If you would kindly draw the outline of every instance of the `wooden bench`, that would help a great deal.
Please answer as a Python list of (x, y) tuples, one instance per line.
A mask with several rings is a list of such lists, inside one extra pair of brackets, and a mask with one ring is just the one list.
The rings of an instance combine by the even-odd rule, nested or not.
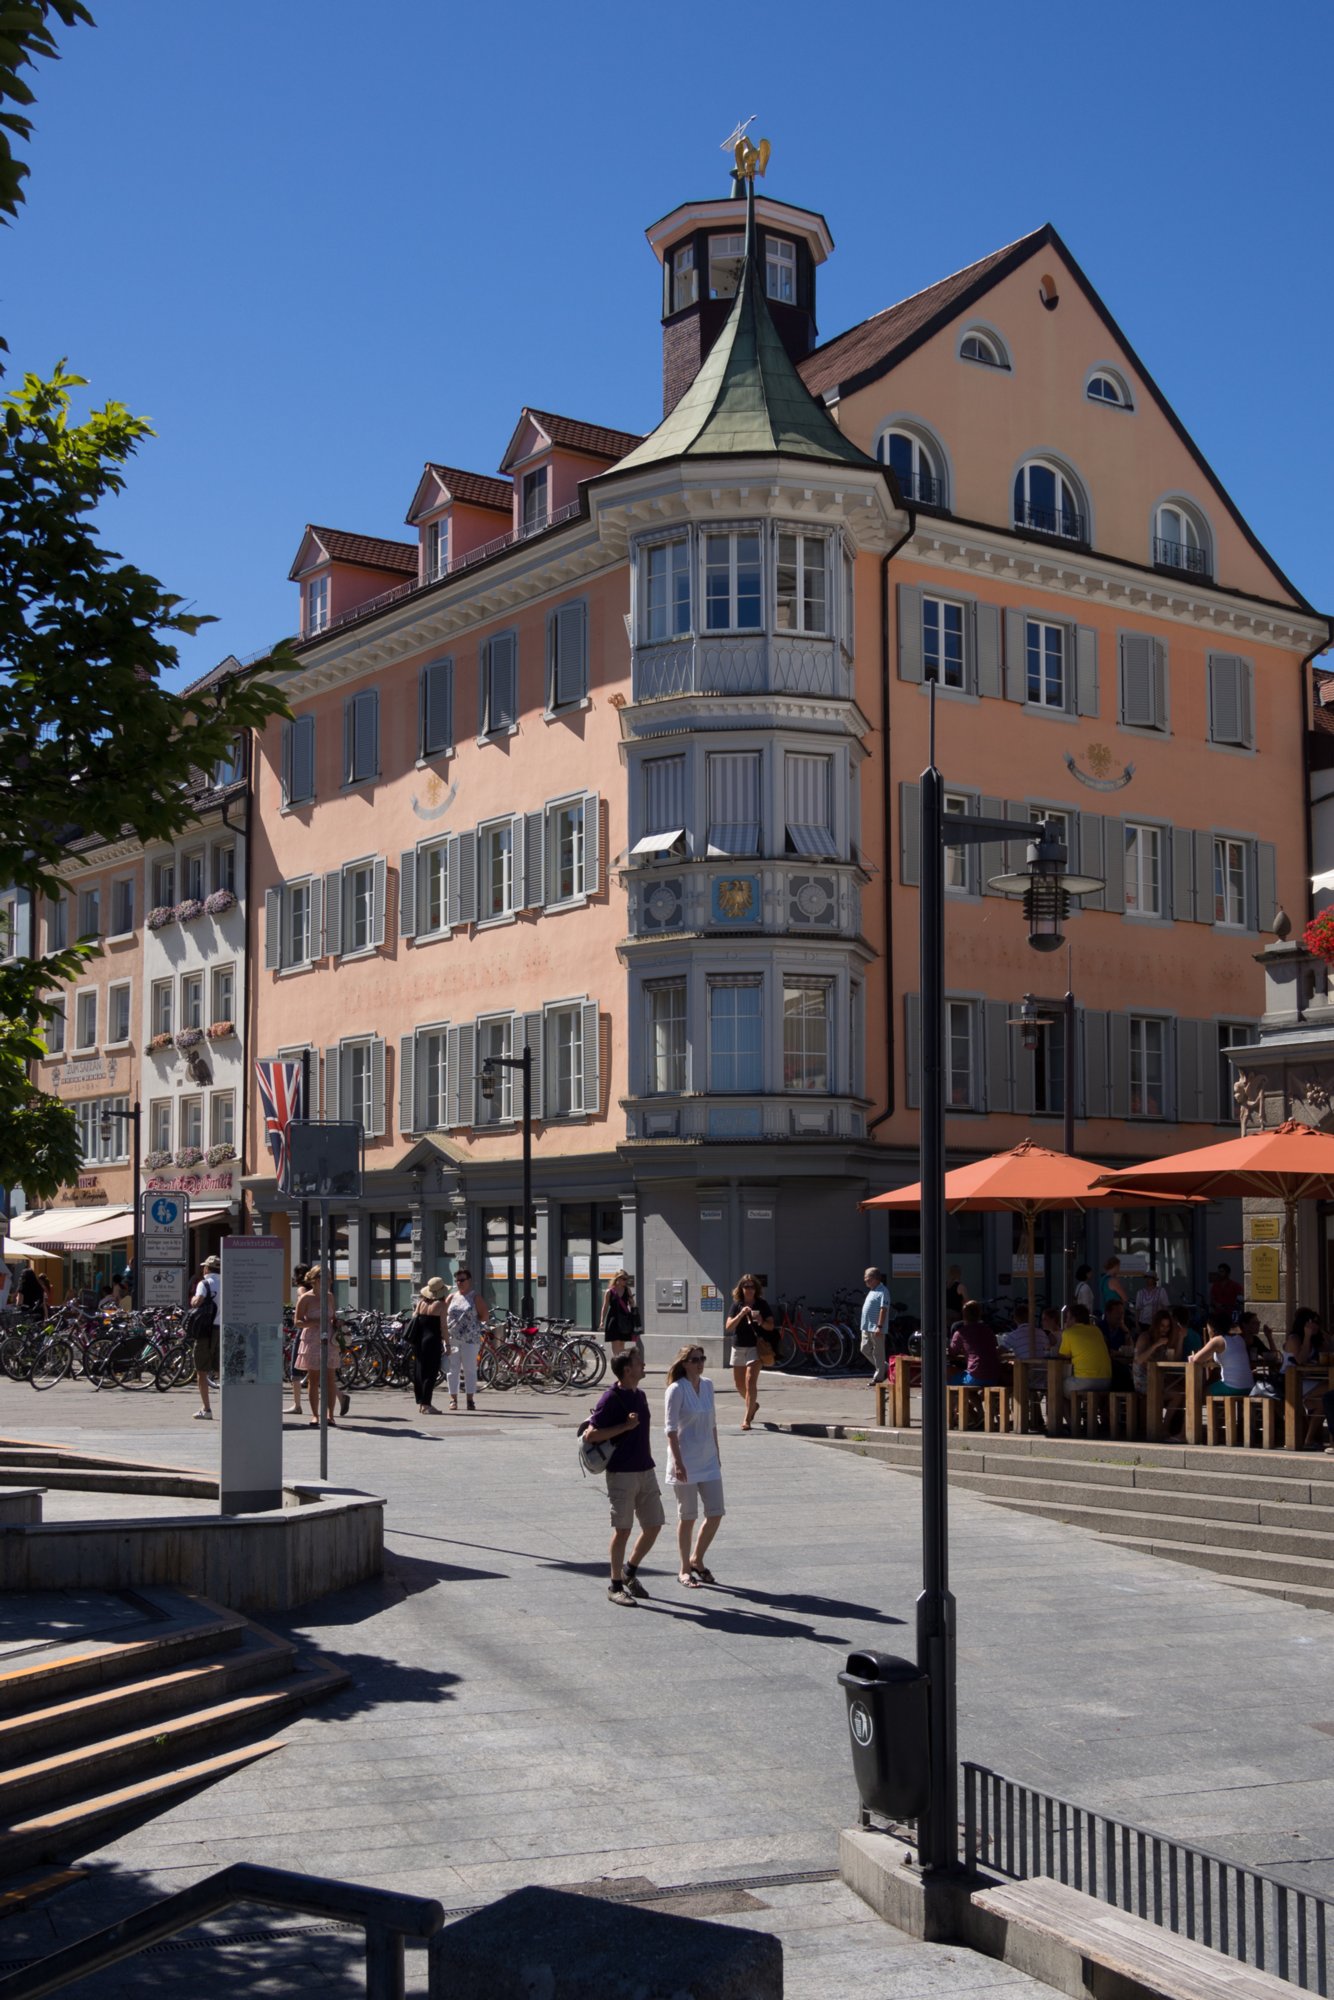
[(1293, 2000), (1294, 1985), (1045, 1877), (974, 1892), (970, 1900), (974, 1910), (996, 1921), (1000, 1929), (991, 1941), (971, 1940), (1020, 1970), (1071, 1996), (1091, 1995), (1094, 2000), (1209, 2000)]
[(1212, 1446), (1220, 1443), (1234, 1447), (1247, 1442), (1247, 1426), (1245, 1418), (1246, 1398), (1230, 1395), (1208, 1395), (1205, 1403), (1206, 1443)]
[(1108, 1392), (1090, 1390), (1066, 1391), (1066, 1402), (1071, 1436), (1083, 1435), (1091, 1438), (1096, 1435), (1099, 1421), (1105, 1414)]
[(1009, 1430), (1010, 1392), (1006, 1386), (988, 1385), (949, 1384), (947, 1388), (947, 1429), (963, 1430), (969, 1427), (972, 1398), (980, 1399), (981, 1424), (985, 1432), (1001, 1432)]
[(1141, 1398), (1133, 1391), (1114, 1391), (1108, 1392), (1108, 1428), (1110, 1437), (1117, 1438), (1135, 1439), (1139, 1434), (1140, 1428), (1139, 1415)]

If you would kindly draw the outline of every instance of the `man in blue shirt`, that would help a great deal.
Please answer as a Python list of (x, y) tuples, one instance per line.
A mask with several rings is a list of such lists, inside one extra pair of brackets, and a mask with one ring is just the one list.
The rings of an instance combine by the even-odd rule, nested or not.
[(872, 1367), (871, 1387), (885, 1381), (887, 1372), (885, 1338), (890, 1306), (890, 1301), (883, 1275), (876, 1267), (868, 1267), (863, 1276), (868, 1289), (861, 1313), (861, 1351)]
[[(629, 1609), (649, 1595), (638, 1576), (639, 1567), (656, 1540), (664, 1522), (664, 1510), (650, 1443), (651, 1414), (640, 1384), (644, 1371), (643, 1356), (635, 1345), (612, 1357), (611, 1368), (616, 1380), (598, 1399), (583, 1439), (589, 1443), (618, 1439), (606, 1470), (611, 1517), (609, 1601)], [(640, 1530), (630, 1561), (625, 1560), (628, 1539), (637, 1518)]]

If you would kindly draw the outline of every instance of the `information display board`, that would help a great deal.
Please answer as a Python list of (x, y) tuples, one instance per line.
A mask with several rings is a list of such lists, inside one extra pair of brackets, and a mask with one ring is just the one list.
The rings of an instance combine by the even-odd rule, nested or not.
[(220, 1512), (254, 1512), (282, 1506), (283, 1319), (286, 1249), (279, 1237), (233, 1235), (223, 1238), (221, 1254), (220, 1344), (221, 1420)]

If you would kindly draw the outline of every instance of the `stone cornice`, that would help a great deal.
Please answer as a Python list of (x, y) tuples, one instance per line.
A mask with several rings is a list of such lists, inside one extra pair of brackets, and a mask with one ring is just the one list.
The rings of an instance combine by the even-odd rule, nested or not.
[(907, 527), (907, 515), (896, 510), (885, 478), (873, 470), (794, 459), (747, 458), (734, 460), (692, 460), (650, 466), (621, 478), (613, 469), (589, 491), (593, 513), (605, 541), (620, 553), (627, 551), (631, 538), (678, 523), (735, 517), (786, 518), (845, 530), (858, 549), (883, 553)]
[(54, 872), (63, 879), (69, 879), (88, 870), (97, 869), (140, 858), (144, 852), (143, 843), (136, 837), (115, 840), (64, 859), (58, 864)]
[(901, 558), (984, 581), (1001, 582), (1027, 590), (1079, 597), (1134, 617), (1186, 625), (1230, 642), (1267, 644), (1305, 654), (1328, 636), (1328, 625), (1296, 609), (1257, 602), (1184, 579), (1128, 569), (1090, 554), (1060, 546), (1022, 543), (969, 526), (919, 517), (914, 534), (901, 551)]
[(851, 735), (859, 741), (870, 734), (872, 725), (854, 700), (784, 695), (703, 696), (688, 694), (622, 706), (620, 713), (623, 743), (717, 731), (746, 731), (783, 729), (815, 730), (823, 734)]

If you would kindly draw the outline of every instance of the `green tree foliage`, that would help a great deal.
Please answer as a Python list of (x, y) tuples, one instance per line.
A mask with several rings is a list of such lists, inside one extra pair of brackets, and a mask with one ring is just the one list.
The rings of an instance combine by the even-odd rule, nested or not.
[(57, 60), (59, 56), (51, 16), (65, 26), (92, 25), (92, 17), (80, 0), (0, 0), (0, 215), (12, 221), (25, 197), (22, 184), (30, 169), (15, 156), (13, 140), (29, 141), (33, 124), (26, 111), (35, 101), (33, 90), (20, 72), (35, 65), (38, 58)]

